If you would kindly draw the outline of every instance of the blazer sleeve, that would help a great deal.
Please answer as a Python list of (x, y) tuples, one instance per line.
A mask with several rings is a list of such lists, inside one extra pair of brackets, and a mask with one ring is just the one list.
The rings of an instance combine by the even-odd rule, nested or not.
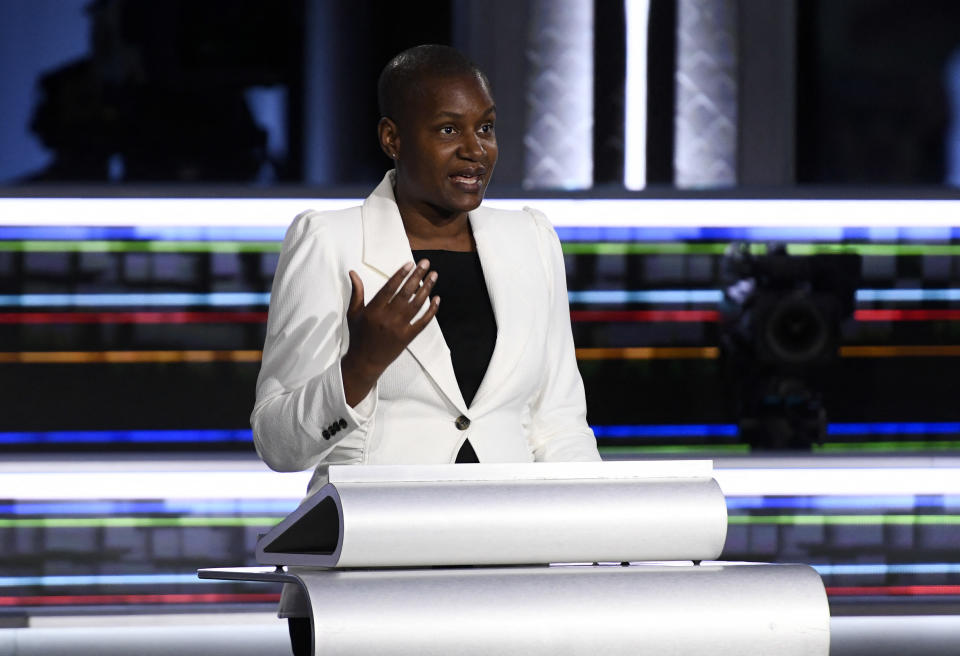
[(339, 362), (347, 346), (345, 314), (351, 290), (346, 264), (322, 215), (307, 211), (296, 218), (285, 236), (273, 282), (266, 335), (251, 421), (255, 447), (261, 458), (273, 469), (279, 471), (298, 471), (316, 467), (345, 437), (368, 431), (376, 410), (377, 386), (353, 409), (346, 403)]
[(571, 326), (564, 261), (559, 239), (553, 227), (541, 212), (528, 208), (524, 209), (533, 215), (536, 223), (540, 258), (545, 269), (550, 295), (548, 331), (546, 338), (546, 367), (539, 392), (531, 408), (530, 443), (536, 461), (596, 461), (601, 459), (597, 448), (596, 439), (586, 420), (586, 407), (583, 383), (577, 366)]

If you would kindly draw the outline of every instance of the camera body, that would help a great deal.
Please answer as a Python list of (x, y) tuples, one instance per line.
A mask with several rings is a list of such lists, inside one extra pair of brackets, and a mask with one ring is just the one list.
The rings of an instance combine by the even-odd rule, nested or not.
[(838, 358), (842, 323), (852, 316), (861, 263), (859, 254), (791, 256), (782, 245), (770, 245), (765, 255), (754, 255), (745, 244), (732, 244), (723, 260), (724, 302), (721, 309), (720, 345), (727, 390), (733, 394), (742, 440), (755, 449), (809, 449), (812, 444), (822, 442), (826, 435), (827, 418), (820, 389), (820, 379)]

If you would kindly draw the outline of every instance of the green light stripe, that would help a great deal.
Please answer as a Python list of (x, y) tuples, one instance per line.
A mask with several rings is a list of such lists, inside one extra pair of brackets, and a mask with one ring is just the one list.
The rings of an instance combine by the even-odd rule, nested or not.
[[(578, 255), (638, 255), (648, 254), (723, 255), (729, 243), (689, 242), (563, 242), (562, 247), (563, 254)], [(761, 244), (751, 244), (750, 250), (756, 255), (766, 251), (766, 246)]]
[(933, 451), (960, 450), (960, 441), (927, 441), (905, 442), (880, 441), (879, 442), (828, 443), (821, 445), (813, 445), (813, 452), (862, 451)]
[(729, 515), (728, 523), (734, 525), (939, 525), (960, 526), (960, 515), (772, 515), (768, 516), (758, 515)]
[(602, 446), (598, 447), (601, 454), (612, 455), (621, 455), (653, 453), (693, 454), (714, 453), (749, 453), (749, 446), (744, 444), (715, 444), (711, 445), (655, 445), (633, 446)]
[(811, 243), (791, 243), (786, 245), (787, 252), (792, 255), (840, 254), (847, 253), (853, 253), (865, 256), (911, 256), (934, 255), (960, 255), (960, 245), (948, 244), (859, 244)]
[(282, 517), (262, 517), (97, 517), (75, 518), (34, 518), (0, 519), (0, 528), (153, 528), (176, 527), (272, 527), (280, 521)]
[[(280, 252), (280, 241), (230, 241), (96, 240), (0, 240), (0, 252), (160, 252), (207, 253)], [(723, 255), (730, 242), (564, 242), (562, 246), (563, 253), (573, 255), (645, 255), (649, 254), (710, 255)], [(868, 256), (960, 255), (960, 244), (852, 244), (830, 243), (789, 243), (786, 250), (793, 255), (835, 254), (850, 253)], [(756, 255), (766, 254), (766, 244), (750, 243), (750, 251)]]
[(91, 241), (62, 241), (22, 240), (20, 241), (0, 241), (0, 252), (144, 252), (209, 253), (280, 252), (282, 242), (266, 241), (112, 241), (107, 240)]
[[(643, 255), (648, 254), (723, 255), (730, 243), (704, 242), (564, 242), (562, 246), (564, 254), (577, 255)], [(787, 243), (786, 247), (789, 254), (803, 256), (823, 254), (858, 254), (864, 256), (887, 256), (960, 255), (960, 244), (853, 244), (831, 243)], [(755, 255), (762, 255), (767, 252), (766, 244), (749, 243), (750, 252)]]

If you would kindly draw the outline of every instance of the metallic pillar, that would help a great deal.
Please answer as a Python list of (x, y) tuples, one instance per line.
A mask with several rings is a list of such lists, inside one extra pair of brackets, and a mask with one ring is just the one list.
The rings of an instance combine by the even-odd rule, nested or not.
[(524, 140), (525, 156), (523, 186), (529, 189), (583, 189), (592, 186), (593, 152), (593, 57), (594, 22), (593, 0), (532, 0), (530, 7), (530, 23), (527, 52), (529, 79), (526, 92), (528, 123)]

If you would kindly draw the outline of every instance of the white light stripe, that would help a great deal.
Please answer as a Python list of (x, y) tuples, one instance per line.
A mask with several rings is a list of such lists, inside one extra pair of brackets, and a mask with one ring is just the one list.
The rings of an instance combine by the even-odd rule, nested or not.
[[(691, 199), (490, 199), (485, 205), (507, 209), (518, 209), (530, 206), (544, 211), (554, 225), (565, 227), (871, 227), (960, 227), (960, 200), (903, 200)], [(307, 209), (330, 210), (360, 205), (361, 199), (156, 199), (0, 198), (0, 226), (226, 226), (245, 227), (289, 225), (296, 214)]]
[(763, 495), (767, 496), (882, 495), (896, 495), (900, 494), (925, 495), (954, 494), (960, 493), (960, 467), (906, 468), (877, 467), (873, 468), (824, 468), (717, 469), (714, 476), (726, 496), (748, 496)]
[(647, 115), (647, 63), (649, 0), (625, 0), (626, 49), (626, 70), (624, 124), (624, 184), (627, 189), (636, 190), (644, 188), (646, 180)]
[(271, 472), (232, 472), (214, 471), (202, 472), (111, 471), (79, 473), (54, 472), (46, 473), (5, 473), (0, 479), (0, 498), (15, 500), (37, 500), (176, 499), (298, 499), (304, 496), (310, 476), (309, 472), (282, 474)]
[[(48, 471), (18, 472), (6, 470), (0, 478), (0, 498), (18, 501), (137, 499), (220, 499), (295, 500), (303, 497), (310, 477), (310, 472), (281, 474), (268, 471), (225, 471), (221, 470), (159, 471), (129, 463), (123, 472), (110, 467), (82, 472)], [(901, 467), (719, 468), (714, 470), (714, 475), (726, 496), (822, 496), (845, 495), (851, 496), (960, 494), (960, 466), (941, 466), (937, 467)]]

